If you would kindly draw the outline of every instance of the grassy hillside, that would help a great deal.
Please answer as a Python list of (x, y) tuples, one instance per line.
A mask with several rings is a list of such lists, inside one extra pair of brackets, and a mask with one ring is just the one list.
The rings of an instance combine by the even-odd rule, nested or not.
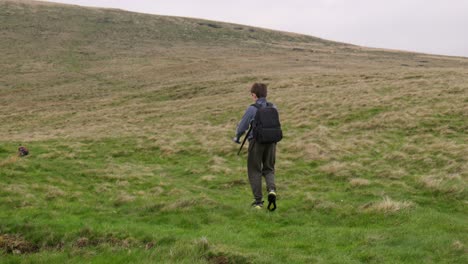
[[(367, 48), (289, 33), (211, 21), (140, 14), (110, 9), (100, 9), (26, 1), (0, 0), (0, 263), (364, 263), (468, 263), (467, 179), (468, 175), (468, 59)], [(241, 157), (236, 156), (238, 146), (231, 142), (236, 125), (250, 101), (249, 86), (256, 81), (269, 83), (269, 99), (279, 106), (285, 137), (278, 145), (277, 163), (278, 209), (274, 213), (250, 210), (251, 194), (246, 175), (245, 150)], [(15, 156), (18, 145), (26, 145), (32, 153), (23, 159)]]

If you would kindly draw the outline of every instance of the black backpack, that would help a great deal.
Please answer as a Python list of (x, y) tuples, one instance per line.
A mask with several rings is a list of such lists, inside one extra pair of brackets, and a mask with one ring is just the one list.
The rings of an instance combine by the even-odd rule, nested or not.
[(283, 136), (279, 119), (279, 115), (277, 109), (271, 103), (267, 103), (266, 107), (256, 104), (251, 104), (258, 109), (252, 124), (253, 130), (253, 136), (256, 142), (265, 144), (270, 143), (276, 143), (280, 141)]

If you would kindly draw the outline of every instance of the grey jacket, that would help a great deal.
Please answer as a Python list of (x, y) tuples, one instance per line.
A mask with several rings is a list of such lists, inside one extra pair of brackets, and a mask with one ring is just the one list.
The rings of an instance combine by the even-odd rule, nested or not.
[[(237, 127), (236, 132), (236, 138), (240, 139), (241, 136), (248, 130), (251, 123), (254, 119), (257, 111), (257, 108), (251, 105), (250, 105), (245, 112), (245, 113), (242, 118)], [(258, 104), (264, 107), (267, 105), (267, 101), (265, 97), (263, 97), (257, 99), (256, 104)], [(253, 137), (253, 132), (251, 131), (249, 135), (248, 136), (247, 134), (249, 142)]]

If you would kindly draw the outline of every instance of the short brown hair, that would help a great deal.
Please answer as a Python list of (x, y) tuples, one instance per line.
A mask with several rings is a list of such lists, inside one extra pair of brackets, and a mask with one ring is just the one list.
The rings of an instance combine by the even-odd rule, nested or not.
[(267, 95), (267, 85), (262, 83), (254, 83), (251, 88), (251, 93), (254, 93), (257, 97), (258, 98), (266, 97)]

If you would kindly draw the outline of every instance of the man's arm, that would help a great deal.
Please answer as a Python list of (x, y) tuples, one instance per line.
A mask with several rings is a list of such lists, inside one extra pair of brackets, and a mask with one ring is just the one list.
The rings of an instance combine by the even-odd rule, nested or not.
[(246, 111), (238, 125), (236, 131), (236, 136), (234, 141), (237, 142), (239, 142), (240, 138), (248, 129), (251, 122), (254, 118), (255, 113), (256, 109), (254, 106), (249, 106)]

